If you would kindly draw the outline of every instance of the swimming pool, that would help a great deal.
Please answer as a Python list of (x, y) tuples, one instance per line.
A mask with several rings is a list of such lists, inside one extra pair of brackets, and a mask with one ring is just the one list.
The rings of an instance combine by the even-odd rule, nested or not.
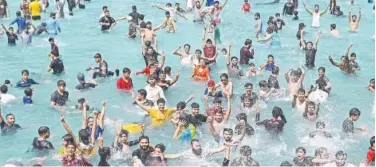
[[(67, 88), (70, 94), (68, 105), (73, 106), (78, 98), (85, 97), (91, 106), (100, 107), (100, 102), (104, 99), (108, 101), (107, 118), (121, 122), (141, 121), (144, 112), (132, 106), (130, 95), (116, 90), (116, 78), (101, 81), (98, 88), (83, 92), (75, 91), (77, 73), (82, 72), (89, 78), (89, 74), (85, 73), (85, 68), (96, 65), (92, 56), (98, 51), (109, 64), (110, 69), (129, 67), (133, 71), (132, 78), (136, 90), (145, 87), (145, 78), (133, 74), (143, 69), (144, 61), (141, 55), (140, 41), (125, 38), (128, 28), (128, 23), (124, 21), (118, 23), (111, 33), (101, 33), (98, 22), (103, 4), (108, 6), (112, 16), (116, 18), (127, 15), (131, 10), (131, 5), (137, 5), (139, 13), (146, 13), (145, 20), (152, 21), (155, 27), (164, 20), (164, 12), (150, 7), (152, 3), (165, 4), (169, 0), (116, 0), (108, 1), (92, 0), (84, 10), (74, 10), (74, 16), (60, 21), (62, 33), (55, 38), (65, 65), (66, 73), (59, 78), (45, 71), (49, 62), (48, 55), (50, 48), (48, 41), (48, 36), (34, 37), (32, 46), (7, 47), (6, 36), (0, 36), (0, 80), (10, 79), (15, 84), (21, 77), (21, 70), (28, 69), (31, 73), (30, 77), (39, 82), (33, 95), (34, 105), (25, 107), (20, 99), (8, 106), (3, 106), (3, 115), (14, 112), (19, 126), (28, 128), (12, 136), (0, 136), (2, 151), (0, 158), (1, 164), (11, 158), (31, 158), (34, 154), (24, 154), (31, 146), (32, 139), (37, 136), (37, 127), (45, 125), (51, 128), (51, 136), (58, 136), (52, 142), (57, 149), (61, 146), (61, 138), (65, 133), (57, 112), (50, 110), (48, 106), (51, 93), (56, 90), (57, 79), (64, 79), (67, 83)], [(286, 160), (292, 162), (296, 147), (303, 146), (307, 149), (307, 154), (313, 155), (316, 148), (325, 145), (332, 155), (341, 148), (348, 154), (348, 161), (357, 165), (364, 159), (369, 146), (369, 138), (374, 135), (375, 127), (374, 94), (365, 88), (374, 76), (375, 44), (371, 38), (374, 33), (374, 17), (371, 4), (359, 1), (352, 7), (345, 1), (340, 1), (341, 10), (347, 15), (350, 6), (356, 14), (359, 8), (362, 7), (362, 18), (358, 33), (348, 33), (348, 17), (337, 17), (326, 14), (321, 19), (321, 30), (323, 34), (319, 44), (316, 59), (316, 67), (326, 66), (326, 73), (332, 84), (332, 93), (328, 102), (322, 104), (319, 119), (326, 122), (328, 130), (336, 137), (331, 141), (307, 141), (308, 134), (315, 129), (314, 123), (307, 122), (291, 108), (290, 102), (283, 99), (270, 100), (267, 104), (267, 109), (262, 110), (261, 119), (270, 118), (273, 106), (281, 106), (288, 121), (280, 141), (271, 140), (261, 127), (256, 129), (256, 136), (246, 140), (243, 144), (249, 144), (253, 150), (253, 158), (263, 165), (277, 165)], [(245, 39), (251, 37), (255, 46), (255, 57), (253, 61), (258, 67), (267, 61), (267, 54), (273, 54), (280, 69), (279, 81), (282, 87), (287, 87), (283, 75), (288, 69), (303, 65), (305, 55), (297, 46), (298, 42), (295, 36), (299, 22), (310, 25), (311, 17), (305, 12), (301, 3), (299, 7), (299, 21), (291, 21), (291, 17), (284, 17), (285, 22), (292, 28), (285, 28), (280, 34), (282, 49), (267, 49), (253, 37), (253, 15), (240, 13), (242, 0), (229, 2), (222, 14), (222, 23), (220, 27), (223, 43), (234, 42), (232, 55), (239, 56), (239, 50)], [(203, 113), (204, 109), (202, 97), (205, 85), (186, 78), (191, 74), (191, 68), (181, 68), (179, 57), (170, 54), (178, 45), (191, 44), (192, 49), (201, 49), (201, 37), (203, 25), (192, 23), (192, 15), (188, 21), (178, 19), (178, 33), (170, 34), (163, 31), (158, 31), (158, 45), (160, 51), (165, 51), (167, 55), (167, 65), (172, 67), (172, 73), (182, 72), (181, 77), (177, 84), (167, 91), (168, 106), (175, 106), (177, 102), (184, 101), (191, 93), (197, 97), (193, 100), (199, 103)], [(352, 140), (342, 140), (338, 138), (343, 120), (348, 116), (349, 109), (357, 106), (363, 113), (354, 126), (365, 127), (369, 130), (364, 134)], [(356, 53), (361, 69), (355, 76), (349, 76), (330, 64), (327, 57), (331, 55), (338, 61), (350, 43), (354, 45), (351, 51)], [(188, 148), (172, 140), (174, 126), (170, 125), (162, 129), (145, 130), (151, 138), (151, 144), (163, 143), (167, 146), (166, 153), (175, 153)], [(265, 6), (257, 6), (252, 0), (253, 11), (261, 13), (261, 18), (265, 25), (268, 17), (278, 12), (282, 13), (283, 3)], [(235, 94), (243, 93), (243, 85), (247, 82), (253, 83), (258, 91), (258, 82), (262, 79), (267, 79), (269, 73), (263, 73), (263, 75), (249, 81), (234, 81)], [(65, 118), (75, 133), (81, 128), (81, 114), (69, 114)], [(115, 129), (110, 120), (106, 120), (106, 129), (104, 133), (105, 146), (109, 146), (114, 139)], [(221, 73), (225, 72), (224, 57), (219, 55), (217, 65), (212, 68), (211, 75), (217, 82)], [(304, 83), (306, 87), (314, 83), (318, 77), (317, 69), (307, 71)], [(341, 35), (337, 40), (327, 34), (331, 23), (336, 23)], [(12, 19), (19, 7), (18, 1), (8, 1)], [(307, 27), (306, 40), (314, 40), (318, 30)], [(308, 7), (312, 8), (315, 3), (321, 5), (321, 10), (328, 5), (329, 1), (319, 0), (315, 2), (307, 2)], [(11, 88), (9, 93), (21, 98), (24, 94), (22, 89)], [(205, 129), (201, 140), (212, 141), (212, 136)], [(233, 114), (231, 118), (233, 121), (240, 101), (236, 99), (233, 104)], [(45, 165), (60, 165), (60, 161), (48, 160)], [(55, 5), (53, 3), (48, 10), (53, 11)], [(10, 20), (5, 20), (0, 23), (8, 24)], [(230, 155), (233, 159), (238, 153)], [(218, 158), (223, 159), (222, 153)], [(94, 165), (99, 161), (94, 160)]]

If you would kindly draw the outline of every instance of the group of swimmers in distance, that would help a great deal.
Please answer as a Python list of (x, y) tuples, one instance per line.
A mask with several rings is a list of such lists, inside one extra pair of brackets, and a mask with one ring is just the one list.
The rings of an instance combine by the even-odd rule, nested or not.
[[(93, 57), (98, 66), (85, 69), (91, 77), (87, 80), (82, 72), (77, 74), (77, 90), (94, 90), (98, 85), (97, 79), (117, 76), (116, 88), (132, 95), (132, 103), (145, 113), (145, 118), (152, 118), (149, 125), (145, 121), (128, 123), (117, 128), (114, 138), (105, 140), (115, 140), (110, 146), (104, 146), (105, 122), (107, 102), (103, 100), (101, 111), (90, 106), (85, 98), (78, 99), (74, 108), (82, 114), (82, 123), (78, 135), (66, 121), (67, 102), (73, 99), (66, 88), (68, 84), (62, 79), (57, 81), (56, 89), (51, 95), (49, 107), (61, 113), (60, 121), (66, 132), (62, 137), (62, 145), (58, 149), (49, 140), (51, 132), (48, 126), (39, 127), (37, 136), (32, 140), (32, 152), (37, 152), (36, 157), (26, 163), (18, 161), (6, 162), (6, 166), (17, 166), (28, 165), (41, 166), (48, 158), (60, 161), (62, 166), (93, 166), (93, 157), (99, 155), (98, 166), (110, 166), (109, 162), (118, 154), (123, 161), (120, 165), (149, 166), (167, 166), (170, 160), (178, 160), (184, 165), (223, 166), (258, 166), (269, 163), (258, 161), (252, 158), (252, 148), (243, 141), (255, 135), (255, 126), (263, 127), (273, 137), (279, 136), (288, 122), (281, 107), (273, 105), (270, 118), (261, 121), (260, 116), (263, 103), (274, 97), (280, 97), (285, 94), (278, 79), (281, 69), (276, 63), (272, 54), (267, 56), (266, 63), (257, 68), (253, 62), (255, 51), (252, 39), (246, 39), (240, 50), (240, 55), (232, 55), (232, 41), (220, 49), (221, 35), (218, 26), (222, 23), (221, 14), (232, 1), (226, 0), (179, 0), (186, 5), (181, 8), (180, 3), (152, 4), (151, 10), (164, 10), (165, 20), (158, 25), (144, 20), (146, 15), (138, 13), (136, 6), (132, 6), (130, 14), (117, 19), (111, 17), (109, 7), (103, 6), (98, 23), (102, 32), (110, 32), (120, 20), (128, 20), (129, 29), (126, 37), (140, 39), (142, 56), (146, 65), (135, 75), (145, 75), (147, 84), (144, 89), (135, 90), (130, 68), (126, 67), (121, 70), (110, 71), (104, 56), (97, 52)], [(311, 41), (306, 38), (306, 24), (301, 22), (297, 34), (298, 46), (305, 54), (305, 66), (289, 70), (284, 74), (287, 84), (287, 93), (291, 101), (291, 107), (299, 113), (306, 120), (315, 122), (316, 130), (306, 134), (311, 138), (334, 138), (325, 128), (329, 120), (319, 119), (320, 104), (329, 99), (333, 86), (326, 74), (327, 67), (318, 67), (318, 78), (306, 90), (303, 85), (306, 74), (317, 65), (315, 60), (322, 32), (317, 33), (315, 41)], [(180, 24), (177, 17), (187, 20), (187, 15), (193, 15), (193, 21), (203, 28), (201, 36), (202, 47), (193, 51), (190, 44), (179, 45), (172, 54), (180, 57), (181, 65), (192, 69), (191, 79), (207, 83), (203, 98), (204, 106), (192, 101), (196, 96), (189, 95), (174, 107), (166, 107), (167, 100), (174, 97), (164, 95), (175, 84), (179, 81), (180, 73), (173, 75), (171, 67), (166, 64), (166, 54), (158, 48), (158, 41), (164, 38), (157, 38), (158, 31), (164, 29), (169, 33), (176, 33)], [(90, 5), (89, 0), (55, 0), (57, 12), (52, 12), (49, 18), (43, 20), (38, 26), (32, 23), (41, 20), (41, 15), (49, 8), (53, 8), (48, 0), (21, 0), (20, 7), (21, 11), (14, 12), (16, 16), (9, 26), (2, 24), (3, 29), (0, 33), (6, 35), (9, 47), (20, 44), (31, 45), (33, 38), (43, 34), (57, 35), (62, 31), (57, 19), (65, 19), (64, 8), (67, 1), (70, 17), (74, 17), (73, 12), (76, 7), (83, 10)], [(305, 147), (296, 147), (296, 158), (276, 163), (282, 166), (355, 166), (348, 162), (345, 150), (339, 150), (330, 156), (328, 148), (322, 147), (316, 148), (314, 156), (309, 156)], [(266, 26), (261, 19), (261, 14), (253, 10), (249, 0), (245, 0), (240, 11), (246, 13), (254, 12), (254, 34), (258, 42), (269, 48), (280, 47), (279, 34), (286, 25), (279, 12), (269, 18)], [(8, 89), (15, 87), (24, 89), (23, 104), (33, 104), (33, 86), (40, 84), (29, 77), (30, 72), (26, 69), (21, 69), (21, 80), (14, 85), (8, 80), (0, 87), (0, 100), (3, 105), (11, 103), (18, 98), (8, 93)], [(170, 134), (173, 140), (189, 143), (190, 148), (182, 152), (172, 154), (163, 143), (152, 145), (145, 128), (161, 128), (170, 122), (176, 129)], [(320, 18), (327, 13), (337, 16), (343, 15), (336, 0), (330, 0), (329, 5), (322, 10), (316, 5), (311, 9), (302, 1), (303, 8), (312, 16), (312, 28), (320, 28)], [(362, 69), (356, 61), (356, 53), (351, 53), (352, 44), (350, 44), (338, 63), (329, 55), (330, 63), (345, 73), (354, 74)], [(353, 126), (360, 117), (361, 111), (355, 107), (350, 110), (342, 124), (342, 139), (353, 138), (359, 132), (367, 132), (365, 128)], [(55, 39), (51, 37), (48, 41), (51, 47), (49, 57), (51, 61), (46, 70), (58, 76), (65, 73), (65, 66)], [(0, 110), (1, 135), (12, 135), (23, 129), (16, 121), (16, 114), (6, 113)], [(267, 78), (258, 83), (259, 89), (256, 94), (254, 85), (246, 80), (244, 91), (238, 101), (234, 93), (234, 85), (231, 79), (253, 78), (261, 73), (270, 73)], [(360, 166), (375, 166), (375, 136), (371, 136), (368, 151), (361, 148), (365, 155), (364, 161), (360, 162)], [(288, 0), (283, 6), (282, 16), (292, 16), (292, 20), (299, 20), (298, 13), (299, 0)], [(202, 147), (203, 143), (198, 139), (203, 136), (197, 134), (199, 128), (206, 128), (218, 145), (212, 148)], [(348, 19), (350, 32), (357, 32), (361, 20), (362, 10), (355, 16), (350, 8)], [(218, 54), (223, 54), (225, 58), (226, 72), (217, 77), (211, 74), (211, 68), (223, 68), (216, 65)], [(0, 0), (0, 19), (11, 18), (9, 7), (7, 0)], [(220, 162), (208, 161), (214, 154), (224, 152), (224, 158)], [(330, 24), (330, 34), (336, 37), (340, 35), (336, 24)], [(367, 88), (370, 92), (375, 92), (375, 79), (372, 78)], [(131, 134), (141, 134), (138, 139), (130, 141), (128, 139)], [(257, 5), (278, 4), (280, 0), (270, 2), (258, 3)], [(240, 111), (233, 112), (234, 103), (240, 104)], [(230, 119), (236, 118), (235, 126), (231, 128)], [(242, 71), (241, 66), (249, 66), (248, 70)], [(57, 153), (52, 157), (45, 157), (50, 153)], [(17, 31), (11, 26), (17, 23)], [(218, 84), (213, 80), (220, 78)], [(236, 156), (231, 156), (234, 151)]]

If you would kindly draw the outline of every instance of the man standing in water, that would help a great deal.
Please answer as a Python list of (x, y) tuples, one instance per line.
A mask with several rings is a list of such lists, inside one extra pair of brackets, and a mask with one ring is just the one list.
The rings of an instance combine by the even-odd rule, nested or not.
[(352, 14), (352, 9), (350, 9), (348, 18), (349, 20), (350, 28), (350, 32), (357, 32), (358, 26), (359, 28), (359, 23), (361, 19), (361, 10), (359, 7), (359, 16), (353, 15)]
[(362, 128), (355, 128), (354, 126), (354, 122), (358, 120), (360, 116), (361, 113), (358, 108), (352, 108), (349, 113), (349, 117), (344, 120), (342, 127), (342, 132), (344, 132), (347, 136), (352, 135), (355, 133), (355, 130), (358, 130), (364, 132), (368, 129)]
[(263, 25), (261, 20), (260, 17), (260, 13), (255, 13), (254, 17), (255, 21), (255, 26), (254, 24), (255, 30), (255, 35), (258, 39), (258, 36), (262, 34), (262, 25)]
[(305, 42), (304, 37), (304, 30), (302, 30), (301, 33), (301, 37), (300, 42), (302, 47), (305, 51), (306, 62), (305, 65), (306, 67), (311, 68), (315, 67), (315, 59), (317, 51), (318, 44), (320, 37), (321, 32), (318, 32), (317, 37), (315, 42), (313, 44), (311, 41), (307, 42)]
[(37, 150), (41, 151), (48, 150), (53, 150), (54, 148), (51, 142), (47, 141), (47, 140), (50, 136), (50, 129), (46, 126), (41, 126), (38, 130), (39, 137), (35, 137), (32, 143), (33, 147), (33, 150)]
[(103, 31), (107, 31), (112, 29), (116, 24), (116, 22), (114, 18), (110, 16), (110, 12), (108, 10), (106, 11), (105, 12), (105, 16), (100, 18), (99, 23), (101, 26), (101, 30)]
[(136, 23), (134, 24), (139, 25), (139, 21), (140, 15), (137, 11), (137, 7), (136, 6), (132, 6), (132, 11), (133, 12), (129, 13), (129, 16), (133, 17), (132, 18), (131, 22)]
[(328, 6), (325, 11), (324, 11), (320, 13), (319, 11), (319, 7), (316, 3), (315, 7), (315, 11), (313, 12), (307, 8), (304, 2), (303, 1), (303, 5), (306, 10), (312, 17), (312, 27), (315, 28), (319, 28), (320, 26), (320, 17), (325, 14), (328, 10), (330, 6), (329, 4)]
[(60, 74), (64, 72), (64, 65), (62, 61), (62, 60), (57, 57), (55, 52), (51, 52), (49, 56), (50, 56), (51, 60), (51, 62), (49, 66), (48, 67), (47, 71), (50, 72), (52, 69), (53, 73), (54, 74)]
[(51, 107), (59, 110), (58, 107), (63, 107), (66, 103), (68, 101), (69, 93), (68, 91), (65, 91), (66, 85), (65, 81), (61, 80), (60, 79), (57, 83), (57, 89), (56, 91), (52, 93), (50, 102), (51, 101), (50, 105)]
[(1, 135), (9, 135), (17, 133), (17, 130), (22, 128), (17, 124), (15, 122), (16, 120), (14, 115), (10, 113), (6, 115), (6, 123), (4, 120), (1, 111), (1, 107), (0, 110), (0, 121)]

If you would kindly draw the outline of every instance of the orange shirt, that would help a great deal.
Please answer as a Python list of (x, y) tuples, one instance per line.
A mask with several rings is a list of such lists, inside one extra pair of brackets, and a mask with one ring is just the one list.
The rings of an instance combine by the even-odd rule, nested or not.
[(210, 75), (210, 72), (208, 66), (207, 66), (203, 69), (202, 70), (201, 65), (197, 65), (196, 67), (195, 65), (194, 72), (194, 76), (195, 74), (194, 80), (208, 80)]

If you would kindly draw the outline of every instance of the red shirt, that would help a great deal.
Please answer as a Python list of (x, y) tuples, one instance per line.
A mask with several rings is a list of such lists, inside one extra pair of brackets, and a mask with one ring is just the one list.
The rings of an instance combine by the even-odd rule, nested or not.
[(131, 90), (133, 87), (133, 83), (131, 78), (129, 78), (126, 80), (122, 77), (118, 79), (116, 85), (117, 85), (117, 89)]
[(375, 150), (371, 149), (369, 149), (369, 151), (367, 153), (367, 163), (369, 163), (373, 161), (375, 161)]
[(206, 47), (206, 46), (203, 48), (204, 52), (204, 56), (208, 58), (211, 58), (215, 56), (216, 52), (216, 47), (212, 45), (211, 47)]
[(244, 2), (243, 7), (244, 12), (250, 12), (251, 6), (249, 3), (245, 3)]

